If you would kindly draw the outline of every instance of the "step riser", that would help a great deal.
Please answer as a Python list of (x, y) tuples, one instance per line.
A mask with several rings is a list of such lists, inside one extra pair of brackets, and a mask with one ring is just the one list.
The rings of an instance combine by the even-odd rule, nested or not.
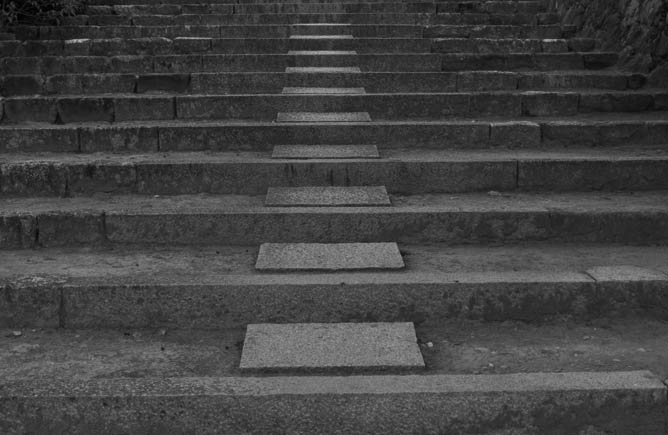
[(271, 151), (274, 145), (291, 144), (376, 144), (382, 149), (394, 148), (479, 149), (502, 146), (532, 149), (543, 147), (604, 147), (638, 145), (662, 145), (668, 135), (668, 121), (577, 124), (572, 122), (522, 123), (503, 123), (469, 122), (459, 123), (453, 122), (443, 124), (416, 123), (410, 124), (372, 123), (342, 124), (302, 124), (284, 125), (258, 124), (219, 126), (215, 125), (142, 127), (124, 126), (89, 128), (50, 128), (33, 129), (25, 127), (0, 127), (0, 152), (32, 152), (36, 151), (65, 152), (132, 151), (199, 151), (203, 150), (232, 151), (244, 150)]
[(601, 428), (603, 433), (631, 434), (639, 427), (644, 435), (664, 435), (666, 398), (665, 387), (648, 372), (632, 372), (628, 374), (603, 373), (511, 375), (507, 376), (396, 376), (335, 377), (205, 378), (116, 379), (82, 381), (14, 381), (3, 389), (1, 414), (7, 434), (31, 432), (33, 428), (66, 428), (65, 433), (190, 433), (195, 425), (199, 434), (241, 433), (251, 434), (296, 433), (325, 434), (344, 433), (348, 434), (379, 433), (395, 435), (417, 427), (424, 433), (480, 433), (480, 428), (498, 433), (518, 433), (528, 426), (543, 434), (584, 433)]
[[(509, 14), (505, 15), (493, 14), (389, 14), (269, 14), (247, 15), (202, 15), (199, 22), (192, 22), (195, 18), (187, 15), (161, 18), (147, 17), (150, 22), (144, 25), (160, 26), (194, 26), (187, 29), (182, 27), (162, 30), (173, 36), (203, 36), (216, 37), (220, 35), (219, 25), (280, 24), (328, 23), (360, 24), (459, 25), (551, 25), (560, 23), (558, 17), (552, 16)], [(16, 29), (17, 39), (67, 39), (76, 38), (82, 28), (77, 26), (88, 25), (88, 18), (84, 16), (70, 26), (56, 27), (20, 27)], [(148, 28), (134, 27), (144, 24), (138, 16), (125, 24), (117, 23), (109, 24), (115, 27), (109, 37), (128, 37), (163, 36), (167, 35), (149, 35), (145, 33)]]
[(663, 243), (668, 240), (668, 215), (659, 211), (643, 212), (608, 212), (526, 211), (462, 212), (432, 209), (372, 208), (315, 211), (311, 208), (304, 211), (255, 207), (247, 211), (204, 211), (193, 214), (188, 210), (180, 210), (171, 214), (167, 209), (161, 214), (144, 214), (88, 210), (71, 213), (66, 211), (48, 212), (33, 214), (7, 214), (2, 218), (0, 230), (0, 249), (70, 246), (98, 246), (108, 242), (119, 244), (198, 245), (214, 244), (227, 245), (242, 245), (266, 243), (345, 243), (349, 242), (450, 243), (503, 243), (537, 241), (611, 243)]
[[(544, 8), (537, 2), (496, 2), (468, 3), (463, 8), (461, 4), (445, 2), (434, 3), (430, 2), (361, 2), (355, 3), (337, 2), (307, 3), (297, 2), (242, 4), (213, 4), (205, 5), (195, 12), (205, 14), (209, 13), (220, 14), (285, 14), (289, 13), (306, 14), (360, 13), (383, 13), (476, 14), (519, 14), (528, 15), (543, 12)], [(143, 15), (179, 15), (193, 13), (192, 8), (166, 4), (168, 5), (130, 5), (126, 6), (118, 5), (106, 10), (90, 8), (87, 13), (100, 16), (97, 12), (107, 12), (106, 15), (139, 18)]]
[(7, 58), (0, 63), (0, 73), (5, 75), (38, 74), (117, 73), (186, 73), (209, 72), (285, 72), (285, 67), (318, 67), (358, 66), (364, 71), (426, 72), (487, 70), (498, 71), (533, 70), (567, 70), (600, 69), (614, 65), (617, 60), (616, 56), (596, 53), (586, 54), (573, 53), (553, 54), (542, 53), (538, 54), (509, 54), (505, 55), (461, 54), (372, 54), (313, 56), (275, 55), (268, 54), (260, 55), (194, 55), (94, 57), (88, 56), (66, 57), (41, 57)]
[(475, 26), (455, 25), (441, 25), (437, 26), (428, 26), (424, 28), (423, 36), (427, 38), (513, 38), (536, 39), (553, 39), (570, 38), (575, 36), (575, 31), (571, 27), (558, 25), (544, 26), (504, 26), (482, 25)]
[(253, 54), (257, 53), (284, 54), (291, 50), (354, 50), (360, 52), (383, 53), (429, 53), (431, 49), (431, 41), (423, 39), (345, 39), (337, 40), (332, 40), (286, 39), (239, 39), (159, 40), (101, 40), (76, 44), (65, 44), (61, 41), (46, 41), (28, 44), (12, 43), (0, 43), (0, 56), (5, 57), (66, 56), (99, 56), (191, 54), (202, 53)]
[(313, 87), (364, 88), (368, 93), (383, 92), (443, 92), (499, 90), (546, 90), (550, 89), (579, 88), (618, 90), (637, 89), (645, 80), (643, 76), (618, 74), (593, 74), (584, 75), (576, 73), (552, 74), (504, 72), (445, 72), (441, 73), (374, 73), (352, 74), (330, 73), (314, 74), (254, 73), (223, 74), (209, 73), (138, 75), (130, 74), (79, 74), (47, 76), (6, 76), (0, 79), (0, 92), (5, 96), (45, 94), (97, 94), (110, 92), (123, 93), (141, 93), (164, 92), (177, 93), (256, 94), (260, 93), (277, 94), (285, 87)]
[(478, 93), (474, 94), (458, 93), (454, 94), (338, 95), (282, 95), (242, 96), (142, 97), (94, 98), (10, 98), (2, 102), (5, 123), (37, 122), (60, 123), (106, 121), (162, 120), (181, 119), (212, 120), (235, 119), (263, 121), (274, 121), (279, 112), (368, 112), (372, 120), (413, 119), (439, 119), (456, 116), (467, 117), (494, 116), (572, 116), (580, 113), (603, 112), (634, 112), (668, 110), (668, 91), (664, 93), (648, 94), (583, 94), (573, 93), (492, 94)]
[(455, 320), (542, 322), (566, 316), (578, 321), (634, 315), (665, 320), (668, 316), (668, 281), (617, 281), (597, 282), (585, 273), (565, 273), (550, 280), (534, 280), (530, 274), (476, 276), (461, 275), (438, 278), (412, 274), (398, 279), (391, 279), (391, 275), (375, 275), (376, 282), (366, 281), (341, 284), (351, 276), (309, 283), (309, 279), (296, 282), (275, 275), (255, 278), (256, 283), (213, 285), (174, 284), (167, 286), (139, 283), (131, 285), (111, 285), (107, 283), (62, 285), (62, 283), (46, 281), (40, 285), (18, 284), (0, 286), (0, 292), (5, 302), (0, 307), (0, 326), (7, 328), (68, 328), (72, 329), (105, 328), (191, 328), (214, 329), (242, 328), (251, 323), (274, 322), (282, 323), (317, 322), (410, 322), (433, 324)]
[(651, 190), (668, 189), (668, 162), (664, 160), (598, 161), (507, 161), (491, 162), (404, 162), (392, 161), (340, 162), (309, 162), (305, 161), (213, 164), (199, 161), (180, 164), (92, 164), (69, 165), (42, 163), (0, 165), (0, 196), (9, 197), (32, 196), (83, 196), (104, 192), (123, 194), (169, 195), (198, 193), (264, 195), (269, 187), (284, 186), (385, 186), (389, 192), (399, 194), (447, 193), (482, 191), (590, 191)]
[(85, 57), (56, 57), (6, 58), (0, 64), (0, 72), (4, 74), (22, 74), (31, 73), (35, 74), (90, 73), (107, 73), (200, 72), (247, 72), (261, 71), (285, 72), (286, 67), (341, 67), (356, 66), (365, 71), (430, 71), (435, 72), (441, 70), (441, 55), (432, 54), (385, 54), (335, 55), (315, 55), (236, 55), (195, 55), (149, 56)]
[(483, 54), (496, 53), (561, 53), (591, 51), (596, 47), (593, 42), (587, 46), (580, 42), (575, 46), (562, 39), (549, 40), (529, 39), (440, 39), (434, 42), (426, 39), (382, 38), (346, 39), (236, 39), (232, 38), (220, 39), (189, 39), (127, 39), (99, 40), (65, 44), (63, 41), (32, 41), (28, 43), (12, 42), (0, 43), (0, 56), (5, 57), (77, 56), (158, 55), (208, 53), (251, 54), (258, 53), (283, 54), (291, 50), (354, 50), (359, 52), (382, 53), (479, 53)]

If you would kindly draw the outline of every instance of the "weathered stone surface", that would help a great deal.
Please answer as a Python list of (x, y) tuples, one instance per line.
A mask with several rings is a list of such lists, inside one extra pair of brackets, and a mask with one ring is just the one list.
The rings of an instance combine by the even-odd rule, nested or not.
[(414, 327), (412, 323), (300, 323), (296, 324), (248, 324), (240, 364), (241, 370), (264, 371), (315, 371), (342, 370), (351, 371), (374, 370), (400, 370), (424, 368), (424, 362), (418, 346)]
[(365, 89), (360, 87), (354, 88), (347, 88), (325, 87), (284, 87), (282, 91), (283, 94), (364, 94), (366, 93)]
[(360, 73), (361, 71), (359, 67), (286, 67), (285, 72), (288, 73)]
[(275, 145), (272, 154), (272, 158), (281, 159), (327, 159), (374, 158), (380, 158), (376, 145)]
[(548, 435), (568, 433), (604, 433), (661, 435), (665, 433), (666, 387), (648, 371), (633, 372), (580, 372), (489, 375), (438, 375), (328, 376), (109, 378), (86, 380), (23, 379), (6, 382), (0, 391), (4, 405), (0, 419), (0, 430), (5, 433), (25, 433), (42, 426), (64, 428), (71, 433), (144, 433), (152, 431), (163, 433), (187, 433), (195, 431), (204, 435), (226, 433), (267, 434), (271, 433), (346, 434), (380, 433), (390, 435), (412, 433), (418, 426), (423, 433), (442, 433), (444, 429), (454, 433), (480, 433), (480, 428), (499, 433), (526, 433), (525, 427), (535, 428), (536, 432)]
[(331, 50), (290, 50), (287, 55), (302, 56), (313, 56), (342, 55), (357, 55), (357, 51)]
[(385, 186), (312, 186), (310, 187), (269, 187), (265, 200), (265, 206), (333, 206), (387, 206), (391, 205)]
[(600, 266), (586, 270), (588, 274), (598, 281), (668, 281), (668, 275), (659, 271), (635, 266), (625, 265), (618, 265), (614, 266)]
[(552, 4), (557, 11), (564, 16), (564, 23), (577, 25), (579, 35), (596, 38), (601, 41), (603, 49), (621, 50), (620, 63), (622, 67), (642, 72), (648, 72), (662, 67), (668, 58), (668, 32), (665, 23), (668, 4), (662, 0), (649, 0), (640, 2), (636, 0), (625, 0), (614, 2), (603, 0), (598, 0), (583, 2), (576, 0), (557, 1), (551, 0)]
[(404, 263), (396, 243), (335, 243), (331, 244), (315, 243), (265, 243), (261, 245), (255, 267), (259, 270), (270, 271), (326, 270), (330, 271), (343, 270), (397, 269), (404, 269)]
[(372, 120), (367, 112), (286, 112), (282, 112), (277, 115), (276, 121), (279, 122), (368, 122)]

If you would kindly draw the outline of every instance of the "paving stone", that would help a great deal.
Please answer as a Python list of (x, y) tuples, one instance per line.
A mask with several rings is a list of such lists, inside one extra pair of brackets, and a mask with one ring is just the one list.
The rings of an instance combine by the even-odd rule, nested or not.
[(357, 51), (351, 50), (353, 51), (335, 50), (291, 50), (287, 53), (290, 55), (306, 55), (310, 56), (317, 55), (357, 55)]
[(364, 94), (366, 93), (365, 89), (360, 87), (354, 88), (325, 87), (324, 87), (284, 87), (282, 91), (283, 94)]
[(393, 242), (382, 242), (378, 243), (265, 243), (261, 245), (255, 267), (259, 270), (266, 271), (300, 271), (313, 270), (332, 271), (343, 270), (404, 269), (404, 263), (397, 244)]
[(292, 35), (291, 34), (290, 39), (353, 39), (353, 35), (305, 35), (299, 34), (301, 35)]
[(377, 147), (374, 145), (278, 145), (273, 148), (272, 158), (279, 159), (359, 159), (380, 158)]
[(307, 187), (269, 187), (267, 193), (265, 201), (265, 206), (383, 206), (387, 206), (391, 205), (390, 199), (384, 186), (311, 186)]
[(418, 346), (414, 327), (412, 323), (299, 323), (295, 324), (248, 324), (240, 364), (241, 370), (268, 371), (282, 371), (287, 370), (310, 371), (346, 370), (350, 371), (373, 370), (389, 370), (423, 369), (425, 365)]
[(282, 112), (277, 115), (276, 122), (369, 122), (372, 120), (367, 112)]
[(361, 69), (358, 67), (286, 67), (285, 72), (288, 73), (361, 73)]

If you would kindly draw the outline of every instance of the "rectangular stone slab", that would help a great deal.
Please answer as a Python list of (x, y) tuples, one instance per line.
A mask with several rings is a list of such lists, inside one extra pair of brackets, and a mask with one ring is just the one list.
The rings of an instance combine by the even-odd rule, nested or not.
[(347, 371), (423, 369), (425, 365), (418, 346), (414, 327), (412, 323), (299, 323), (295, 324), (248, 324), (240, 364), (242, 370), (277, 372), (282, 371), (322, 371), (343, 370)]
[(393, 270), (405, 268), (398, 246), (395, 242), (382, 242), (380, 243), (265, 243), (260, 246), (255, 268), (262, 271), (288, 272), (295, 271), (331, 271), (354, 270)]
[(291, 34), (290, 39), (353, 39), (353, 35), (303, 35), (299, 34), (301, 35), (292, 35)]
[(286, 67), (285, 72), (288, 73), (361, 73), (361, 69), (358, 67)]
[(287, 55), (306, 55), (310, 56), (319, 55), (357, 55), (357, 51), (352, 50), (348, 51), (340, 50), (290, 50)]
[(284, 87), (282, 91), (283, 94), (351, 94), (366, 94), (365, 88), (351, 88), (329, 87), (331, 88), (323, 87)]
[(361, 159), (376, 159), (380, 157), (378, 150), (376, 145), (276, 145), (273, 149), (272, 158), (277, 159)]
[(276, 121), (279, 122), (369, 122), (372, 120), (367, 112), (278, 112)]
[(295, 206), (390, 206), (391, 203), (385, 186), (310, 186), (306, 187), (269, 187), (267, 193), (265, 200), (265, 205), (278, 207)]

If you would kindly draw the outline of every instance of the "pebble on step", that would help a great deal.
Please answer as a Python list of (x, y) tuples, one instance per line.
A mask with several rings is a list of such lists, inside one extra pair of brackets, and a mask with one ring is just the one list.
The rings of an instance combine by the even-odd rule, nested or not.
[(290, 370), (311, 372), (335, 370), (348, 371), (375, 370), (410, 370), (423, 369), (425, 364), (418, 346), (414, 325), (410, 323), (300, 323), (295, 324), (248, 324), (240, 364), (241, 371), (266, 371), (273, 372)]

